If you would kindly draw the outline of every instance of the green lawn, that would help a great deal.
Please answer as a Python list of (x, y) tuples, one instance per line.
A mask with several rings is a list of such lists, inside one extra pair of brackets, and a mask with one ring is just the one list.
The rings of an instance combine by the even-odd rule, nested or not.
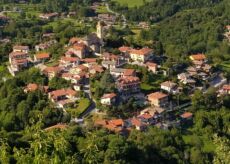
[(82, 99), (78, 101), (78, 105), (77, 108), (75, 108), (67, 109), (66, 111), (70, 113), (72, 117), (79, 117), (90, 105), (91, 104), (89, 99), (87, 98), (83, 98), (85, 99)]
[(144, 5), (144, 1), (146, 2), (150, 2), (151, 0), (113, 0), (111, 1), (115, 1), (121, 4), (122, 5), (129, 5), (127, 6), (131, 8), (137, 6), (138, 7)]

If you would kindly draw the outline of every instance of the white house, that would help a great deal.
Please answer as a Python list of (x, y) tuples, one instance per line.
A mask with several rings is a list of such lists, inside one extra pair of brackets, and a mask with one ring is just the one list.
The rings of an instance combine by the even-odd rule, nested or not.
[(101, 104), (106, 105), (112, 105), (116, 100), (116, 94), (114, 93), (110, 93), (108, 94), (104, 94), (102, 98), (101, 96)]

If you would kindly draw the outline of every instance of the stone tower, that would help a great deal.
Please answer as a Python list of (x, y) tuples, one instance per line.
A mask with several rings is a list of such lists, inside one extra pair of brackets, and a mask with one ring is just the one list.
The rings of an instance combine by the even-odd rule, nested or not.
[(103, 39), (103, 31), (104, 33), (103, 28), (103, 24), (100, 20), (97, 25), (97, 37), (101, 39), (102, 41)]

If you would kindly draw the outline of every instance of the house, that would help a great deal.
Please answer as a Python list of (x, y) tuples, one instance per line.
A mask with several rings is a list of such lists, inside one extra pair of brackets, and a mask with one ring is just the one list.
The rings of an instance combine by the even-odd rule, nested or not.
[(140, 79), (137, 77), (130, 76), (128, 77), (120, 77), (117, 81), (116, 83), (117, 87), (118, 90), (123, 97), (128, 97), (132, 95), (140, 92)]
[(140, 111), (140, 113), (141, 115), (147, 113), (153, 116), (154, 116), (154, 118), (161, 116), (161, 114), (165, 112), (165, 109), (160, 107), (153, 106), (149, 106), (151, 107), (148, 107)]
[(133, 49), (129, 52), (130, 58), (134, 61), (141, 62), (143, 63), (147, 61), (153, 54), (153, 50), (149, 48), (143, 48), (141, 49)]
[(51, 79), (56, 76), (57, 76), (62, 72), (62, 68), (57, 66), (53, 66), (55, 67), (46, 67), (43, 71), (43, 73), (47, 76), (48, 76), (49, 79)]
[(48, 53), (40, 53), (35, 55), (34, 56), (34, 61), (39, 63), (42, 62), (48, 61), (50, 58), (50, 54)]
[(139, 22), (138, 26), (141, 28), (145, 29), (149, 29), (150, 27), (149, 23), (147, 22)]
[(191, 119), (192, 119), (193, 115), (193, 114), (189, 112), (186, 112), (181, 115), (179, 116), (183, 119), (188, 119), (186, 120)]
[(20, 52), (25, 53), (29, 53), (29, 46), (15, 45), (17, 46), (13, 46), (13, 52)]
[(190, 59), (194, 64), (199, 66), (200, 65), (204, 64), (207, 60), (205, 55), (203, 54), (193, 54), (195, 55), (190, 55), (189, 57)]
[(101, 98), (101, 104), (104, 105), (109, 105), (109, 106), (115, 103), (116, 99), (116, 94), (114, 93), (107, 93), (109, 94), (104, 94)]
[(167, 107), (168, 105), (168, 95), (161, 92), (153, 92), (155, 93), (150, 93), (152, 94), (147, 95), (148, 101), (149, 101), (151, 105), (158, 107)]
[(126, 60), (121, 56), (108, 53), (103, 53), (102, 57), (101, 57), (103, 61), (102, 60), (102, 65), (106, 68), (108, 69), (113, 68), (121, 67), (122, 65), (126, 64)]
[(132, 49), (132, 48), (127, 46), (123, 46), (119, 48), (119, 52), (120, 51), (122, 56), (126, 58), (129, 57), (129, 54)]
[(132, 118), (126, 121), (127, 123), (128, 121), (129, 126), (135, 127), (136, 130), (143, 131), (147, 128), (147, 125), (140, 120), (141, 119), (136, 118)]
[(67, 80), (70, 80), (72, 84), (79, 84), (84, 83), (85, 78), (85, 74), (84, 73), (76, 74), (66, 73), (64, 73), (60, 76), (63, 78)]
[(150, 124), (150, 125), (155, 123), (154, 118), (154, 116), (148, 113), (145, 113), (138, 116), (138, 119), (140, 119), (142, 123), (143, 122), (146, 124)]
[(80, 64), (80, 59), (76, 57), (69, 57), (63, 56), (59, 61), (59, 65), (65, 67), (71, 67), (69, 68), (74, 67)]
[(53, 45), (57, 43), (57, 41), (55, 40), (49, 40), (51, 41), (46, 41), (48, 42), (41, 43), (37, 45), (35, 45), (35, 49), (38, 53), (38, 51), (43, 51), (49, 48)]
[(158, 72), (157, 71), (158, 65), (156, 63), (150, 62), (146, 62), (145, 66), (146, 65), (148, 69), (148, 70), (154, 73), (154, 74)]
[(124, 69), (123, 76), (124, 77), (136, 76), (136, 72), (135, 69)]
[(82, 64), (85, 65), (87, 67), (89, 67), (93, 65), (97, 64), (97, 58), (85, 58), (80, 60), (84, 63)]
[(104, 72), (104, 68), (100, 65), (93, 65), (89, 67), (89, 73), (93, 75), (95, 75), (95, 74)]
[(35, 91), (39, 88), (38, 84), (32, 83), (30, 83), (25, 87), (24, 92), (26, 93)]
[(191, 79), (190, 75), (187, 73), (182, 73), (177, 75), (177, 79), (180, 80), (181, 83), (186, 84), (195, 84), (195, 80)]
[(120, 119), (115, 119), (111, 120), (99, 120), (95, 121), (95, 125), (98, 126), (100, 126), (114, 132), (121, 133), (125, 127), (124, 126), (125, 122), (124, 124), (124, 120)]
[(227, 84), (222, 87), (224, 93), (229, 94), (230, 94), (230, 85), (228, 84), (227, 86)]
[(59, 16), (59, 14), (55, 12), (56, 13), (44, 13), (39, 15), (39, 18), (47, 20), (49, 20)]
[(29, 57), (28, 53), (24, 52), (14, 51), (16, 52), (11, 52), (9, 55), (9, 62), (10, 64), (8, 68), (10, 73), (14, 76), (15, 74), (16, 73), (28, 67), (29, 61), (28, 59)]
[(72, 55), (76, 56), (82, 59), (86, 57), (88, 52), (87, 50), (87, 46), (83, 43), (76, 43), (78, 44), (74, 44), (68, 51), (72, 53), (70, 56), (66, 56), (68, 57), (72, 57)]
[(53, 102), (56, 102), (69, 99), (76, 100), (77, 92), (71, 89), (59, 89), (61, 90), (56, 90), (51, 92), (50, 91), (48, 95), (49, 99)]
[(176, 93), (177, 91), (177, 84), (171, 81), (166, 81), (162, 83), (161, 84), (161, 89), (168, 92), (169, 93)]
[(71, 68), (69, 72), (73, 74), (78, 74), (84, 72), (88, 72), (88, 67), (85, 66), (81, 64), (82, 65), (79, 65), (75, 67)]

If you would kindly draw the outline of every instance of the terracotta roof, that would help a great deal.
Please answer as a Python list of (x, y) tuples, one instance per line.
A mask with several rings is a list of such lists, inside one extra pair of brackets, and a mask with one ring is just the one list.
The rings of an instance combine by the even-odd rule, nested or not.
[(153, 116), (147, 113), (145, 113), (139, 116), (145, 119), (149, 119), (153, 117)]
[(118, 79), (118, 81), (120, 84), (124, 84), (135, 83), (133, 82), (137, 83), (135, 82), (140, 82), (140, 79), (137, 77), (131, 76), (127, 76), (129, 77), (122, 77)]
[(75, 50), (82, 50), (86, 48), (86, 45), (83, 43), (76, 43), (78, 44), (74, 44), (72, 48)]
[(173, 82), (169, 81), (164, 81), (166, 82), (161, 83), (161, 86), (166, 86), (164, 87), (172, 88), (176, 86), (177, 84)]
[(104, 71), (103, 67), (99, 65), (94, 65), (89, 69), (91, 70), (95, 70), (95, 71), (100, 73)]
[(56, 98), (60, 96), (64, 96), (69, 95), (73, 96), (76, 95), (77, 92), (71, 89), (59, 89), (61, 90), (57, 90), (50, 92), (51, 97)]
[(133, 69), (125, 69), (124, 72), (124, 76), (131, 76), (135, 74), (135, 70)]
[(16, 45), (12, 48), (15, 50), (15, 49), (20, 50), (28, 50), (30, 48), (27, 46)]
[(148, 97), (149, 100), (157, 99), (161, 99), (167, 97), (168, 95), (161, 92), (155, 92), (148, 95)]
[(184, 118), (189, 118), (193, 116), (193, 114), (189, 112), (186, 112), (182, 114), (181, 117)]
[(61, 56), (61, 61), (68, 62), (75, 62), (81, 59), (77, 58), (78, 57), (67, 57), (63, 56), (62, 58)]
[(12, 63), (20, 65), (21, 64), (27, 63), (29, 61), (26, 59), (16, 59), (12, 61), (14, 62)]
[(104, 94), (101, 99), (105, 99), (110, 98), (110, 99), (116, 97), (116, 94), (114, 93), (110, 93), (108, 94)]
[(119, 48), (119, 51), (123, 52), (127, 52), (133, 49), (131, 47), (123, 46)]
[(23, 56), (27, 56), (29, 54), (22, 52), (12, 52), (8, 55), (11, 57)]
[(46, 67), (44, 70), (44, 72), (48, 72), (46, 73), (53, 72), (57, 73), (62, 70), (61, 69), (61, 68), (56, 66), (57, 67)]
[(40, 54), (36, 54), (36, 58), (39, 59), (46, 59), (50, 58), (50, 54), (48, 53), (38, 53)]
[(152, 62), (148, 62), (145, 64), (149, 67), (157, 67), (157, 64)]
[(98, 58), (84, 58), (86, 59), (82, 59), (80, 60), (86, 63), (95, 63), (97, 59)]
[(230, 85), (224, 85), (223, 88), (225, 90), (230, 90)]
[(37, 84), (33, 83), (29, 83), (26, 87), (26, 90), (29, 91), (33, 91), (37, 90), (39, 86)]
[(141, 121), (140, 120), (136, 118), (133, 118), (129, 121), (131, 121), (132, 125), (140, 127), (142, 125), (143, 125)]
[(206, 58), (207, 57), (203, 54), (193, 54), (195, 55), (191, 55), (190, 58), (193, 60), (205, 60)]
[(81, 41), (81, 39), (76, 37), (72, 37), (69, 41), (72, 45), (73, 44), (77, 42)]
[(152, 49), (148, 48), (143, 48), (138, 50), (137, 49), (133, 49), (129, 52), (132, 54), (141, 55), (150, 55), (148, 54), (152, 52)]
[(78, 66), (74, 68), (79, 69), (82, 71), (84, 71), (88, 69), (89, 68), (83, 65), (78, 65)]
[(111, 124), (115, 126), (122, 126), (124, 122), (122, 119), (116, 119), (115, 120), (111, 120), (110, 119), (109, 124)]

